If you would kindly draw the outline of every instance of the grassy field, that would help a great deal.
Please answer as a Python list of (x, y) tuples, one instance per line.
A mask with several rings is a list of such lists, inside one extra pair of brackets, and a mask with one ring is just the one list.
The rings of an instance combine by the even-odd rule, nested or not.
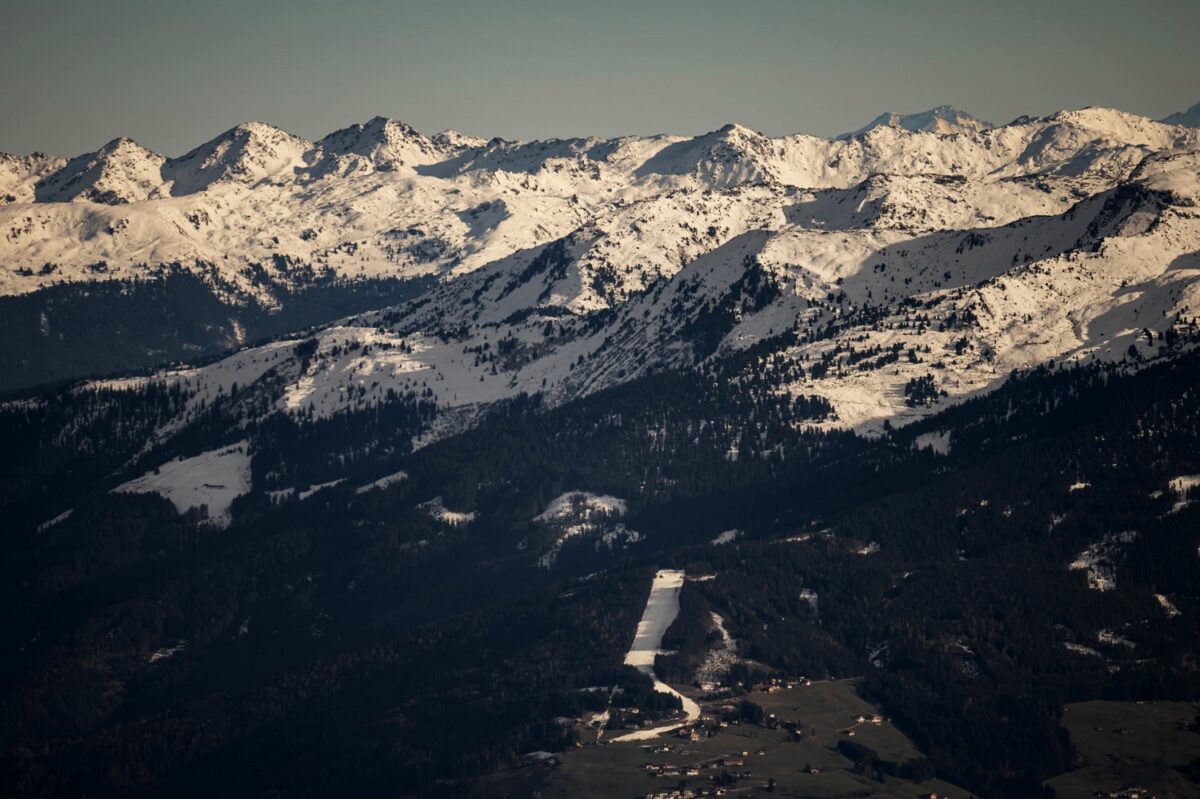
[(1081, 799), (1099, 791), (1107, 792), (1138, 785), (1160, 799), (1200, 797), (1200, 784), (1188, 780), (1179, 769), (1190, 763), (1200, 762), (1200, 734), (1178, 729), (1180, 723), (1192, 720), (1200, 709), (1198, 704), (1183, 702), (1140, 703), (1092, 701), (1067, 706), (1063, 721), (1082, 760), (1078, 768), (1049, 781), (1059, 799)]
[[(697, 765), (717, 758), (747, 752), (744, 765), (728, 768), (732, 772), (750, 772), (726, 795), (733, 796), (768, 795), (762, 792), (770, 777), (776, 780), (775, 796), (808, 797), (894, 797), (912, 799), (935, 792), (940, 796), (966, 797), (967, 791), (937, 780), (915, 783), (889, 777), (882, 784), (867, 774), (855, 774), (854, 764), (835, 749), (839, 740), (849, 739), (875, 750), (881, 758), (898, 762), (920, 757), (920, 752), (899, 731), (889, 725), (857, 724), (856, 717), (873, 715), (879, 711), (856, 695), (852, 681), (815, 683), (747, 697), (782, 720), (799, 721), (815, 730), (813, 736), (801, 742), (789, 742), (787, 731), (739, 723), (723, 728), (717, 735), (695, 743), (665, 735), (654, 742), (672, 745), (670, 753), (647, 753), (636, 743), (587, 746), (564, 754), (561, 765), (545, 773), (542, 789), (545, 799), (634, 797), (675, 787), (682, 781), (690, 788), (712, 787), (712, 777), (722, 772), (721, 768), (701, 769), (699, 776), (655, 777), (642, 770), (645, 763), (679, 766)], [(852, 738), (843, 732), (849, 728), (855, 729)], [(806, 774), (806, 766), (820, 771)]]

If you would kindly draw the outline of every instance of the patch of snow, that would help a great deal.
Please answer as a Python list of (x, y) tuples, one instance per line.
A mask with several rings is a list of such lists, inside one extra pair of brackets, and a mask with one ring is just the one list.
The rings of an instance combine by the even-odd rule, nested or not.
[(947, 455), (950, 451), (950, 431), (935, 431), (917, 436), (914, 440), (915, 446), (919, 449), (929, 449), (939, 455)]
[(340, 478), (334, 480), (318, 484), (312, 485), (306, 489), (298, 492), (297, 498), (302, 501), (324, 489), (338, 485), (344, 482), (346, 478)]
[(250, 459), (247, 442), (243, 442), (188, 458), (178, 458), (162, 465), (156, 470), (118, 486), (113, 492), (136, 493), (157, 493), (170, 501), (181, 514), (194, 507), (207, 506), (208, 523), (221, 528), (229, 523), (229, 509), (234, 499), (247, 493), (251, 487)]
[(722, 545), (730, 543), (745, 535), (743, 531), (739, 529), (732, 529), (721, 532), (711, 540), (711, 545)]
[(620, 523), (608, 524), (611, 520), (621, 518), (627, 511), (626, 500), (611, 496), (576, 490), (567, 492), (554, 499), (545, 510), (533, 518), (534, 522), (558, 528), (558, 534), (547, 550), (540, 555), (537, 561), (539, 567), (548, 569), (554, 565), (564, 545), (571, 540), (598, 533), (597, 548), (603, 546), (611, 550), (619, 546), (627, 546), (643, 539), (642, 535)]
[(285, 500), (294, 496), (296, 492), (294, 486), (282, 489), (270, 490), (267, 493), (270, 500), (273, 504), (278, 504)]
[(374, 490), (386, 488), (409, 478), (405, 471), (400, 471), (395, 473), (382, 477), (366, 485), (356, 488), (356, 494), (360, 495), (368, 492)]
[(434, 519), (453, 526), (458, 526), (470, 523), (476, 518), (476, 512), (458, 512), (449, 510), (443, 505), (443, 497), (439, 496), (417, 506), (423, 509)]
[(1066, 642), (1062, 644), (1067, 650), (1077, 654), (1100, 658), (1104, 656), (1097, 650), (1091, 647), (1071, 642)]
[[(595, 545), (598, 551), (602, 546), (611, 551), (619, 547), (625, 547), (643, 540), (642, 534), (627, 527), (622, 522), (609, 527), (589, 522), (568, 525), (560, 529), (558, 536), (546, 551), (537, 559), (537, 565), (542, 568), (552, 568), (563, 548), (570, 540), (598, 533)], [(528, 546), (527, 541), (517, 546), (521, 551)]]
[(606, 708), (604, 711), (592, 713), (586, 720), (586, 722), (589, 726), (598, 727), (606, 726), (610, 718), (610, 709)]
[(1115, 646), (1119, 645), (1131, 649), (1135, 648), (1136, 644), (1125, 637), (1109, 629), (1102, 629), (1097, 634), (1097, 640), (1102, 644), (1110, 646)]
[(1115, 589), (1115, 579), (1116, 561), (1120, 554), (1120, 545), (1129, 543), (1136, 539), (1137, 531), (1128, 531), (1107, 536), (1103, 539), (1086, 547), (1068, 567), (1071, 571), (1086, 570), (1089, 590), (1108, 591)]
[(159, 649), (151, 653), (147, 658), (147, 662), (151, 664), (157, 663), (172, 657), (182, 651), (186, 648), (186, 642), (182, 641), (178, 641), (173, 645)]
[(603, 546), (610, 550), (620, 547), (625, 547), (643, 540), (643, 536), (638, 532), (627, 527), (623, 524), (617, 524), (616, 526), (601, 533), (596, 543), (597, 548)]
[(1189, 497), (1194, 489), (1200, 486), (1200, 475), (1181, 475), (1170, 480), (1168, 483), (1169, 490), (1177, 496), (1178, 500), (1173, 507), (1171, 512), (1174, 513), (1178, 512), (1187, 506), (1190, 502)]
[(714, 629), (721, 635), (721, 647), (709, 651), (704, 661), (697, 670), (695, 677), (703, 690), (712, 691), (716, 689), (722, 678), (726, 675), (733, 664), (737, 662), (737, 642), (729, 633), (725, 626), (723, 617), (714, 611), (710, 615)]
[(809, 604), (815, 614), (819, 613), (819, 594), (811, 589), (806, 588), (799, 592), (799, 598)]
[(572, 519), (585, 520), (597, 515), (620, 517), (627, 513), (627, 501), (608, 495), (598, 495), (589, 491), (568, 491), (553, 500), (533, 521), (537, 522), (551, 522)]
[(1174, 618), (1180, 616), (1181, 613), (1169, 597), (1163, 594), (1157, 593), (1154, 596), (1166, 614), (1167, 618)]
[(51, 519), (39, 524), (36, 529), (37, 533), (41, 533), (54, 526), (64, 521), (72, 515), (74, 508), (62, 512)]

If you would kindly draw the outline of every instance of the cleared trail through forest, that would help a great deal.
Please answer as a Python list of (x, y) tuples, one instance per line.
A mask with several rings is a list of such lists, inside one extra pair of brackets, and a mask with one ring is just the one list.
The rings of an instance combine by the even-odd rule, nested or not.
[(614, 738), (614, 742), (646, 740), (679, 728), (700, 718), (700, 706), (694, 701), (658, 679), (654, 673), (654, 661), (661, 648), (662, 638), (679, 613), (679, 594), (686, 577), (682, 570), (660, 570), (656, 574), (652, 584), (651, 591), (633, 643), (625, 658), (625, 664), (633, 666), (653, 678), (655, 691), (678, 697), (682, 703), (686, 718), (666, 725), (636, 731)]

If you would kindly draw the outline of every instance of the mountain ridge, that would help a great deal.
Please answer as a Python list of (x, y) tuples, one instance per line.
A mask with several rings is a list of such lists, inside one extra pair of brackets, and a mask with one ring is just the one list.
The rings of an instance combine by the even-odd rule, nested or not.
[[(0, 272), (0, 291), (22, 295), (53, 286), (148, 279), (164, 261), (209, 282), (225, 303), (270, 307), (314, 285), (363, 284), (381, 280), (437, 279), (433, 290), (407, 304), (318, 319), (314, 352), (303, 358), (281, 355), (275, 346), (241, 351), (232, 361), (250, 370), (236, 382), (246, 386), (283, 357), (291, 377), (268, 393), (270, 406), (324, 416), (382, 401), (389, 393), (425, 395), (465, 423), (486, 406), (527, 392), (563, 403), (657, 369), (692, 369), (714, 357), (762, 347), (772, 349), (778, 391), (822, 397), (834, 411), (823, 424), (872, 431), (920, 418), (933, 406), (912, 401), (909, 383), (929, 376), (951, 402), (986, 390), (1009, 372), (1055, 359), (1079, 361), (1158, 357), (1157, 337), (1186, 328), (1198, 300), (1192, 252), (1200, 250), (1196, 170), (1200, 132), (1109, 109), (1089, 108), (947, 135), (882, 124), (850, 139), (770, 138), (733, 122), (697, 137), (576, 138), (529, 142), (429, 136), (381, 116), (310, 142), (259, 122), (241, 125), (160, 167), (175, 179), (152, 198), (142, 177), (154, 158), (126, 139), (109, 144), (101, 158), (68, 161), (79, 185), (63, 183), (55, 197), (75, 192), (74, 201), (0, 205), (0, 252), (9, 268)], [(113, 206), (89, 201), (88, 192), (147, 197)], [(207, 371), (182, 370), (193, 384), (232, 367), (222, 363)], [(12, 169), (51, 169), (52, 163), (8, 161)]]
[[(667, 136), (509, 142), (448, 135), (428, 137), (397, 121), (380, 118), (333, 133), (314, 144), (258, 122), (235, 127), (178, 158), (164, 159), (130, 143), (67, 160), (6, 156), (0, 169), (0, 253), (8, 269), (0, 269), (0, 294), (23, 293), (66, 280), (137, 278), (146, 263), (218, 263), (226, 281), (252, 292), (244, 269), (285, 255), (351, 279), (461, 273), (562, 235), (591, 219), (676, 190), (729, 190), (763, 184), (810, 190), (845, 189), (880, 176), (965, 178), (989, 192), (1022, 195), (1026, 213), (1034, 199), (1019, 183), (1056, 172), (1065, 191), (1087, 192), (1125, 177), (1150, 153), (1199, 147), (1196, 132), (1105, 109), (1084, 109), (1025, 123), (945, 137), (881, 126), (848, 141), (798, 135), (770, 138), (734, 124), (692, 138)], [(505, 214), (482, 226), (483, 209), (503, 203)], [(1015, 208), (997, 218), (1001, 224), (1024, 210)], [(55, 266), (52, 277), (38, 274), (48, 262)]]
[(1200, 101), (1183, 111), (1176, 112), (1169, 115), (1161, 120), (1164, 124), (1177, 125), (1189, 127), (1196, 127), (1200, 126)]

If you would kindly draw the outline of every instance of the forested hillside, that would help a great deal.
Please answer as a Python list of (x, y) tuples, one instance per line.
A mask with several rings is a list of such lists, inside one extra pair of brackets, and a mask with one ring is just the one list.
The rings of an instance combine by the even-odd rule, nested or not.
[[(737, 361), (722, 361), (706, 373), (652, 375), (555, 408), (526, 397), (498, 405), (472, 430), (414, 450), (411, 441), (435, 410), (416, 396), (324, 419), (250, 413), (254, 392), (236, 388), (194, 411), (192, 420), (147, 451), (146, 434), (186, 398), (161, 389), (66, 391), (42, 401), (10, 404), (0, 414), (4, 440), (18, 442), (25, 457), (4, 463), (5, 601), (3, 780), (23, 794), (208, 794), (235, 777), (250, 792), (487, 795), (483, 777), (530, 750), (569, 747), (575, 734), (554, 721), (602, 710), (607, 697), (586, 688), (620, 686), (623, 706), (668, 710), (644, 676), (622, 665), (654, 568), (673, 567), (714, 579), (688, 583), (663, 674), (682, 684), (713, 642), (704, 614), (718, 611), (752, 668), (797, 677), (865, 677), (862, 687), (928, 755), (938, 775), (988, 796), (1028, 796), (1071, 763), (1071, 742), (1058, 725), (1062, 704), (1092, 698), (1194, 698), (1200, 690), (1194, 650), (1200, 607), (1194, 580), (1198, 509), (1179, 478), (1200, 473), (1197, 355), (1135, 371), (1121, 366), (1043, 369), (1015, 377), (997, 391), (876, 439), (812, 428), (827, 410), (818, 402), (796, 402), (736, 378)], [(151, 494), (110, 491), (155, 465), (245, 441), (249, 491), (234, 500), (224, 523)], [(620, 521), (599, 517), (570, 537), (536, 519), (554, 498), (572, 489), (617, 497), (627, 504)], [(731, 528), (743, 531), (733, 543), (709, 543)], [(740, 666), (725, 678), (734, 688), (750, 674)]]

